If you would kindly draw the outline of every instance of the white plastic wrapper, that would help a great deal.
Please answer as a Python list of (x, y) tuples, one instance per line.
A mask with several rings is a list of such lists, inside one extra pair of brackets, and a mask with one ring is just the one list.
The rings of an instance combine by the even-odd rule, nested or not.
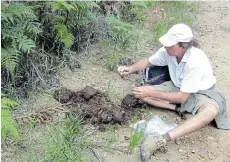
[(153, 135), (159, 135), (164, 134), (169, 131), (177, 127), (177, 124), (173, 123), (169, 123), (169, 124), (166, 123), (162, 120), (156, 115), (149, 121), (143, 120), (142, 120), (130, 126), (132, 127), (134, 131), (144, 131), (145, 136), (150, 134)]

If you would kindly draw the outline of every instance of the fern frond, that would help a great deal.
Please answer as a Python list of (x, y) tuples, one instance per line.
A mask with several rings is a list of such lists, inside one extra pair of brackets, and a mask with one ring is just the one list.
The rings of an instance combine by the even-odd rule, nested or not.
[(92, 8), (98, 8), (100, 7), (96, 4), (98, 3), (92, 2), (74, 2), (76, 3), (72, 5), (75, 7), (75, 10), (77, 14), (77, 19), (80, 19), (85, 18), (89, 20), (91, 20), (95, 19), (95, 14), (94, 14), (91, 12)]
[(2, 15), (1, 16), (3, 22), (5, 21), (9, 23), (10, 21), (13, 25), (18, 19), (20, 20), (27, 19), (31, 19), (35, 20), (36, 19), (36, 15), (33, 12), (32, 7), (26, 5), (22, 3), (12, 3), (10, 4), (6, 3), (2, 3), (1, 10)]
[[(35, 47), (35, 43), (31, 38), (35, 37), (37, 34), (41, 32), (40, 25), (41, 24), (37, 22), (37, 18), (34, 12), (32, 7), (27, 5), (24, 3), (20, 3), (14, 2), (16, 3), (2, 3), (2, 9), (1, 7), (2, 15), (2, 21), (1, 19), (2, 25), (2, 43), (3, 47), (7, 47), (14, 48), (14, 50), (10, 48), (10, 52), (15, 54), (9, 55), (8, 56), (10, 57), (5, 57), (11, 59), (19, 53), (18, 51), (27, 52), (31, 52)], [(15, 60), (14, 63), (16, 63)], [(5, 59), (8, 60), (10, 59)], [(11, 70), (13, 69), (12, 67)]]
[(66, 2), (61, 2), (60, 4), (62, 8), (68, 10), (68, 11), (75, 10), (74, 6), (70, 4), (69, 4)]
[(61, 41), (62, 42), (64, 43), (67, 48), (71, 47), (71, 46), (73, 43), (74, 36), (68, 31), (67, 26), (63, 25), (65, 24), (58, 23), (55, 27), (57, 31), (57, 36)]
[(14, 137), (19, 137), (19, 133), (16, 123), (13, 118), (12, 113), (12, 111), (8, 109), (2, 109), (1, 114), (1, 133), (2, 137), (7, 137), (5, 136)]
[(5, 97), (5, 96), (3, 93), (2, 96), (4, 96), (1, 100), (1, 123), (2, 127), (1, 128), (2, 136), (5, 137), (7, 136), (12, 137), (19, 137), (19, 134), (18, 129), (16, 123), (13, 118), (11, 109), (18, 105), (18, 103), (12, 99)]
[(74, 6), (66, 2), (62, 1), (63, 2), (47, 2), (48, 6), (49, 5), (56, 10), (66, 10), (70, 11), (75, 9)]
[(20, 52), (16, 50), (13, 48), (1, 48), (1, 66), (6, 68), (12, 73), (14, 73), (15, 66), (16, 66), (19, 60)]
[(17, 40), (16, 40), (18, 44), (18, 49), (24, 52), (30, 53), (35, 47), (35, 42), (31, 39), (30, 39), (25, 35), (20, 34)]
[(25, 30), (29, 33), (33, 33), (32, 34), (36, 35), (42, 32), (41, 27), (40, 29), (41, 23), (35, 22), (28, 20), (30, 21), (26, 21), (23, 23), (23, 27), (21, 28), (27, 29)]
[(1, 100), (1, 108), (4, 109), (11, 109), (19, 105), (18, 104), (18, 103), (12, 99), (11, 98), (3, 97)]

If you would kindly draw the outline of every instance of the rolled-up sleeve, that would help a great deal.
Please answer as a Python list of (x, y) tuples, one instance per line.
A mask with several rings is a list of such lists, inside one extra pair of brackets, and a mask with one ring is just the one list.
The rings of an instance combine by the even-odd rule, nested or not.
[(148, 58), (149, 62), (153, 65), (158, 66), (166, 66), (167, 64), (167, 55), (166, 51), (164, 47), (161, 48), (153, 55)]

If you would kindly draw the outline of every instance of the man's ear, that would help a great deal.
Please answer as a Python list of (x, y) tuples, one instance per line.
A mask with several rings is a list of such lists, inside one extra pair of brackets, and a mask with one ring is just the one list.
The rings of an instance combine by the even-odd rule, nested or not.
[(184, 49), (188, 49), (187, 48), (189, 44), (187, 43), (180, 42), (180, 47)]
[(184, 48), (183, 45), (182, 41), (181, 43), (180, 41), (178, 44), (179, 47)]
[(186, 49), (186, 48), (183, 44), (181, 47), (182, 49)]

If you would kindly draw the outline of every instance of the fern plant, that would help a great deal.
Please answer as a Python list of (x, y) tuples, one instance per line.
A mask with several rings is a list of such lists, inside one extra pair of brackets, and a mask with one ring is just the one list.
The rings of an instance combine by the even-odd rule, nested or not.
[(40, 25), (41, 24), (37, 22), (37, 18), (34, 13), (33, 8), (23, 3), (9, 3), (3, 2), (1, 6), (1, 13), (2, 35), (2, 44), (1, 48), (2, 52), (1, 66), (13, 73), (18, 62), (22, 55), (22, 53), (30, 53), (34, 50), (35, 46), (35, 39), (37, 35), (41, 32)]
[(112, 37), (112, 39), (111, 40), (115, 42), (115, 50), (118, 47), (124, 48), (125, 49), (130, 40), (135, 37), (136, 34), (135, 33), (136, 29), (134, 25), (130, 24), (131, 23), (124, 22), (111, 15), (108, 15), (106, 20), (108, 24), (109, 28), (109, 33)]
[(57, 38), (63, 42), (67, 48), (71, 47), (72, 43), (73, 45), (74, 35), (73, 37), (72, 33), (69, 32), (67, 26), (61, 23), (57, 23), (59, 24), (55, 25), (55, 27), (57, 31)]
[(4, 96), (1, 100), (1, 127), (2, 137), (12, 137), (16, 138), (20, 135), (15, 121), (14, 120), (12, 114), (12, 109), (18, 105), (19, 104), (15, 101), (9, 98), (2, 95), (3, 96)]
[(42, 18), (42, 23), (44, 24), (48, 23), (51, 26), (53, 26), (57, 41), (61, 41), (64, 44), (66, 48), (70, 48), (74, 42), (73, 29), (80, 25), (84, 25), (89, 23), (96, 18), (94, 14), (92, 12), (92, 8), (94, 7), (98, 7), (98, 5), (94, 2), (68, 2), (61, 1), (57, 2), (46, 2), (45, 4), (46, 6), (50, 6), (53, 10), (47, 9), (45, 13)]
[(1, 51), (1, 66), (6, 68), (7, 69), (11, 72), (13, 73), (15, 68), (18, 63), (19, 58), (20, 54), (20, 53), (17, 49), (13, 48), (2, 48)]

